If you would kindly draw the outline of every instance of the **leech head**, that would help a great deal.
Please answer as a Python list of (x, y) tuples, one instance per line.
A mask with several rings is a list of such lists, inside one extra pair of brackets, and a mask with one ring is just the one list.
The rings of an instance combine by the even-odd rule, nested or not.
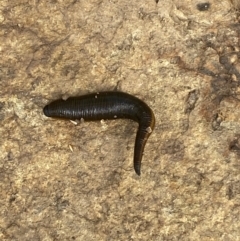
[(65, 118), (68, 113), (67, 102), (66, 100), (60, 99), (55, 101), (54, 101), (44, 107), (43, 110), (44, 115), (48, 117), (52, 117)]
[(43, 112), (45, 116), (50, 117), (49, 108), (49, 106), (47, 105), (43, 108)]
[(52, 108), (52, 103), (50, 104), (45, 106), (43, 110), (44, 115), (48, 117), (61, 117), (61, 112), (57, 107), (56, 109)]

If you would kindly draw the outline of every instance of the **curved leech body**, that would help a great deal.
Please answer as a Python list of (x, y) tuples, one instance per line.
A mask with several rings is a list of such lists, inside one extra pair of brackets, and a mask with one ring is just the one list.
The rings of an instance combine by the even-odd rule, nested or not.
[(155, 122), (155, 118), (153, 113), (149, 106), (141, 100), (133, 96), (126, 93), (112, 91), (114, 92), (102, 92), (75, 97), (71, 97), (66, 100), (59, 99), (45, 106), (43, 110), (44, 114), (49, 117), (54, 117), (68, 119), (80, 119), (82, 118), (87, 121), (107, 119), (116, 119), (120, 118), (125, 119), (131, 119), (139, 123), (138, 129), (135, 142), (134, 155), (134, 168), (136, 173), (140, 176), (141, 162), (143, 153), (146, 142), (151, 133), (154, 128)]

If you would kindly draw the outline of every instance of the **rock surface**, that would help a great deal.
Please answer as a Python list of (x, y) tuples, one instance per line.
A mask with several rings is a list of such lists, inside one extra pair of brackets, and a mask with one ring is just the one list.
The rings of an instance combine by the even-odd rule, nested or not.
[[(87, 1), (67, 0), (32, 1), (26, 0), (1, 0), (0, 5), (0, 36), (1, 40), (0, 83), (0, 234), (0, 240), (91, 240), (142, 240), (155, 241), (202, 240), (235, 241), (240, 239), (240, 89), (239, 1), (167, 0), (163, 1), (91, 0)], [(71, 122), (44, 117), (42, 109), (46, 103), (61, 97), (80, 95), (105, 90), (119, 90), (135, 95), (148, 103), (154, 111), (156, 118), (156, 126), (146, 145), (142, 165), (142, 174), (139, 178), (134, 172), (132, 165), (135, 136), (137, 126), (133, 121), (123, 120), (80, 123), (76, 126)]]

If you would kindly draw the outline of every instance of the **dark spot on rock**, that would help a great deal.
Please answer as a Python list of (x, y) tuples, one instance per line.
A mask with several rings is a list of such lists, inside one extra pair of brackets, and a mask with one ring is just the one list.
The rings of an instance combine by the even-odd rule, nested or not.
[(220, 115), (222, 114), (217, 113), (213, 115), (212, 124), (212, 129), (215, 131), (220, 129), (220, 125), (223, 120), (222, 116)]
[(237, 152), (237, 154), (240, 154), (240, 136), (236, 136), (230, 143), (229, 146), (229, 150), (235, 152)]
[(200, 11), (207, 11), (210, 7), (210, 3), (208, 2), (204, 3), (198, 3), (197, 5), (197, 9)]
[(0, 102), (0, 121), (4, 119), (5, 116), (3, 112), (3, 107), (4, 109), (5, 103), (4, 102)]
[(184, 148), (185, 150), (184, 142), (182, 140), (176, 139), (169, 139), (162, 144), (161, 149), (161, 153), (165, 155), (166, 154), (172, 156), (172, 159), (175, 161), (181, 161), (184, 156)]
[(199, 97), (199, 91), (195, 89), (195, 90), (190, 91), (188, 94), (188, 96), (186, 100), (185, 109), (185, 113), (188, 114), (195, 108), (195, 105)]
[(240, 193), (240, 181), (238, 181), (234, 182), (230, 183), (230, 184), (227, 188), (226, 192), (226, 196), (227, 196), (229, 200), (236, 198)]
[(15, 196), (11, 196), (9, 200), (10, 203), (14, 202), (16, 199), (16, 197)]

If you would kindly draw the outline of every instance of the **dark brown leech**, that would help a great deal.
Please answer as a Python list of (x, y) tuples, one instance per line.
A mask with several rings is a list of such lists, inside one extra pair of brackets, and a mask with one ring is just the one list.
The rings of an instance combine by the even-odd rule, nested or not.
[(133, 96), (126, 93), (120, 92), (101, 92), (99, 93), (86, 95), (77, 97), (71, 97), (66, 100), (59, 99), (45, 106), (43, 110), (44, 114), (49, 117), (55, 117), (69, 119), (82, 119), (92, 121), (92, 120), (113, 119), (122, 118), (127, 119), (131, 119), (139, 123), (139, 127), (137, 133), (135, 142), (134, 157), (134, 168), (136, 173), (140, 176), (141, 162), (143, 153), (146, 142), (151, 133), (154, 128), (155, 122), (155, 118), (153, 113), (149, 106), (145, 103), (139, 99)]

